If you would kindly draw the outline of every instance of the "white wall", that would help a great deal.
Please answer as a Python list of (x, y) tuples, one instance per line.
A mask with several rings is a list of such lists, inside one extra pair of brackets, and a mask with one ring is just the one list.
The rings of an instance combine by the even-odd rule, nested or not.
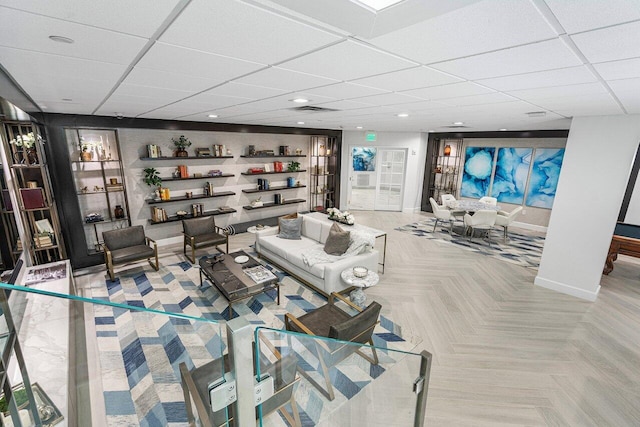
[(408, 154), (407, 159), (402, 210), (406, 212), (420, 211), (422, 192), (422, 187), (426, 156), (426, 146), (427, 134), (415, 132), (377, 132), (377, 141), (366, 141), (366, 131), (344, 131), (341, 155), (342, 160), (340, 178), (341, 195), (340, 200), (340, 206), (344, 208), (347, 204), (349, 171), (351, 167), (351, 147), (356, 146), (387, 148), (406, 148)]
[(636, 149), (640, 140), (640, 115), (624, 116), (583, 117), (573, 118), (567, 144), (554, 205), (551, 216), (541, 262), (534, 284), (592, 301), (596, 299), (606, 257), (628, 180)]

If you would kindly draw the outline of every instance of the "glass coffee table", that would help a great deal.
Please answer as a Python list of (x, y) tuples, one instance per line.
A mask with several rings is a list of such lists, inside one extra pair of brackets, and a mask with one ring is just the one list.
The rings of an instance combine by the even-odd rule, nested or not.
[[(213, 257), (202, 258), (199, 262), (200, 270), (200, 284), (202, 287), (203, 276), (212, 283), (219, 292), (225, 297), (228, 302), (229, 312), (229, 321), (232, 317), (232, 305), (237, 302), (256, 295), (272, 290), (277, 290), (277, 304), (280, 305), (280, 288), (277, 277), (258, 283), (246, 274), (244, 270), (250, 268), (261, 266), (261, 264), (243, 251), (238, 251), (228, 254), (223, 254), (223, 260), (218, 262), (213, 262)], [(243, 263), (239, 263), (234, 260), (239, 257), (245, 257), (249, 260)]]

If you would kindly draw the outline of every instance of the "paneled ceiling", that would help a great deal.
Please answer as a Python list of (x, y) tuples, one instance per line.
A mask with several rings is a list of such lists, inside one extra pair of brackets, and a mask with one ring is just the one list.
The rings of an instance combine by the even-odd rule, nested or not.
[[(640, 114), (640, 0), (581, 1), (577, 0), (407, 0), (376, 13), (351, 0), (300, 1), (296, 0), (123, 0), (98, 1), (74, 0), (0, 0), (0, 65), (44, 112), (134, 117), (352, 130), (407, 131), (448, 131), (463, 126), (465, 131), (557, 129), (568, 128), (572, 116)], [(293, 110), (303, 105), (327, 109), (313, 112)], [(73, 39), (73, 44), (51, 41), (50, 35)], [(308, 103), (293, 103), (294, 98), (306, 98)]]

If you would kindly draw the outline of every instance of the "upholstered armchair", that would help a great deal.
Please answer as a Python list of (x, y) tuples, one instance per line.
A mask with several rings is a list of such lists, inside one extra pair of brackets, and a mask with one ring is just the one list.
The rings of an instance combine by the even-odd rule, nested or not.
[[(157, 271), (159, 268), (157, 245), (155, 241), (145, 235), (143, 226), (134, 226), (126, 228), (104, 231), (102, 234), (104, 243), (102, 245), (104, 252), (105, 263), (111, 280), (115, 280), (114, 273), (114, 265), (123, 264), (141, 260), (147, 259), (150, 265)], [(155, 257), (155, 264), (150, 260)]]
[(497, 204), (497, 198), (488, 196), (483, 196), (485, 197), (481, 197), (479, 200), (480, 203), (484, 203), (488, 205), (496, 206)]
[[(285, 325), (287, 330), (314, 336), (330, 338), (339, 341), (334, 342), (316, 338), (304, 339), (300, 340), (318, 359), (324, 380), (325, 386), (321, 385), (303, 370), (299, 369), (299, 373), (303, 376), (326, 397), (332, 401), (335, 397), (328, 369), (336, 365), (355, 352), (373, 365), (378, 365), (378, 357), (374, 347), (372, 337), (374, 328), (377, 325), (381, 307), (375, 300), (364, 309), (352, 303), (346, 298), (335, 292), (330, 295), (328, 304), (320, 307), (298, 318), (289, 313), (285, 314)], [(357, 314), (353, 317), (335, 305), (335, 299), (338, 299), (355, 310)], [(367, 344), (371, 345), (372, 356), (362, 353), (360, 344)]]
[[(442, 205), (447, 208), (456, 202), (456, 198), (451, 194), (443, 194), (440, 196)], [(467, 211), (463, 210), (451, 210), (451, 216), (455, 219), (460, 220), (458, 221), (463, 221), (463, 218)]]
[(499, 211), (496, 217), (495, 225), (503, 227), (503, 236), (505, 243), (508, 236), (508, 226), (513, 222), (523, 209), (523, 206), (518, 206), (513, 210), (509, 213), (503, 211)]
[[(196, 263), (195, 256), (196, 249), (215, 246), (218, 250), (218, 245), (226, 244), (226, 253), (229, 253), (228, 234), (215, 225), (215, 220), (212, 215), (207, 217), (199, 217), (188, 219), (182, 221), (183, 225), (184, 239), (183, 251), (185, 255), (192, 263)], [(187, 246), (191, 247), (191, 258), (187, 253)]]
[(490, 246), (491, 245), (490, 234), (496, 221), (497, 211), (488, 209), (486, 210), (477, 210), (474, 215), (467, 214), (464, 216), (465, 234), (469, 233), (469, 241), (473, 238), (475, 232), (479, 230), (485, 232)]
[(451, 233), (452, 227), (452, 218), (451, 211), (443, 207), (439, 206), (435, 200), (430, 196), (429, 200), (432, 207), (432, 211), (436, 219), (433, 230), (435, 232), (437, 225), (439, 221), (445, 221), (449, 222), (449, 228)]

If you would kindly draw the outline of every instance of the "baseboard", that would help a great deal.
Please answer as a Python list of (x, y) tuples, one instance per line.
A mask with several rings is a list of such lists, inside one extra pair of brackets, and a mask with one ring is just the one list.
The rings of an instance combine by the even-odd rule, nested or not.
[(405, 213), (417, 213), (421, 212), (421, 208), (419, 207), (414, 207), (412, 208), (406, 208), (402, 209), (402, 212)]
[(600, 289), (600, 284), (595, 291), (591, 292), (562, 283), (543, 278), (539, 276), (535, 277), (534, 284), (541, 287), (552, 290), (569, 295), (586, 300), (592, 302), (596, 300)]
[(541, 232), (546, 233), (547, 231), (547, 227), (538, 225), (519, 222), (513, 222), (509, 227), (526, 229), (529, 230)]

